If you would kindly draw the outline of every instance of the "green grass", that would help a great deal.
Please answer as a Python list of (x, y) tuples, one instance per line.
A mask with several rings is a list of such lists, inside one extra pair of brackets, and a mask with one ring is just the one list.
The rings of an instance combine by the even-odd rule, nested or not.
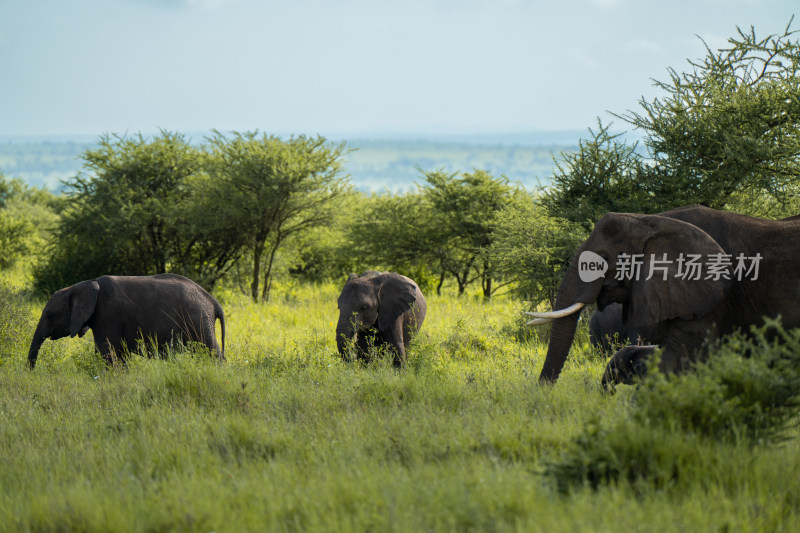
[[(639, 420), (636, 390), (623, 386), (615, 396), (602, 393), (599, 383), (605, 361), (588, 347), (584, 320), (573, 353), (558, 385), (541, 388), (536, 382), (546, 348), (547, 336), (525, 335), (520, 326), (521, 303), (503, 297), (486, 304), (475, 297), (429, 296), (428, 318), (409, 355), (408, 367), (398, 373), (386, 359), (365, 365), (341, 362), (334, 345), (337, 286), (286, 287), (267, 305), (255, 305), (234, 294), (220, 295), (228, 319), (227, 363), (221, 365), (204, 356), (179, 352), (164, 360), (132, 358), (126, 368), (107, 368), (93, 352), (90, 337), (44, 342), (35, 372), (25, 369), (26, 348), (42, 305), (3, 289), (0, 318), (0, 530), (7, 531), (679, 531), (792, 531), (800, 521), (800, 440), (794, 428), (780, 444), (754, 443), (747, 439), (710, 439), (695, 433), (661, 428)], [(576, 446), (587, 437), (616, 450), (644, 451), (633, 458), (671, 466), (676, 475), (640, 476), (560, 487), (552, 465), (568, 468)]]

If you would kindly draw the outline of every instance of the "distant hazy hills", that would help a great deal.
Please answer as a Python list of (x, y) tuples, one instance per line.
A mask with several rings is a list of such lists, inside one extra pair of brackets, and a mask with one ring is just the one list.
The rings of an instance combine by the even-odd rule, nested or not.
[[(578, 131), (561, 131), (518, 134), (426, 136), (422, 135), (388, 136), (381, 138), (355, 138), (346, 140), (348, 147), (355, 150), (346, 156), (346, 170), (355, 186), (364, 191), (382, 191), (403, 192), (414, 189), (423, 180), (420, 170), (470, 171), (475, 168), (488, 170), (495, 176), (503, 175), (529, 189), (548, 182), (553, 170), (553, 157), (564, 151), (574, 151), (583, 133)], [(21, 138), (0, 137), (0, 170), (8, 177), (21, 177), (31, 185), (42, 186), (55, 190), (60, 187), (60, 181), (75, 175), (82, 167), (81, 154), (94, 145), (94, 139), (85, 137)], [(202, 140), (203, 134), (188, 136), (192, 139)]]

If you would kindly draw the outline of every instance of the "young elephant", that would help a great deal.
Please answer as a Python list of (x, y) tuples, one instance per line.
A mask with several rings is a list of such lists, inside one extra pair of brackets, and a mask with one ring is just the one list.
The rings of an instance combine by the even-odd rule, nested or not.
[(340, 314), (336, 332), (337, 346), (342, 357), (346, 358), (348, 342), (355, 341), (357, 358), (367, 359), (370, 344), (376, 346), (387, 345), (394, 353), (394, 365), (399, 367), (405, 363), (407, 349), (412, 338), (420, 328), (425, 318), (427, 305), (424, 296), (414, 281), (400, 274), (388, 272), (367, 271), (360, 276), (351, 273), (337, 302)]
[[(160, 351), (167, 347), (193, 341), (204, 343), (220, 360), (224, 360), (225, 324), (223, 311), (219, 303), (198, 284), (182, 276), (174, 274), (160, 274), (152, 276), (105, 276), (81, 282), (55, 292), (45, 306), (32, 340), (28, 357), (29, 367), (34, 368), (42, 342), (48, 338), (55, 340), (68, 336), (82, 336), (92, 328), (96, 349), (110, 364), (114, 357), (123, 357), (125, 348), (134, 352), (142, 339), (148, 345), (154, 341)], [(222, 349), (216, 344), (215, 323), (218, 317), (221, 325)]]
[(592, 314), (589, 325), (589, 338), (592, 345), (606, 352), (610, 352), (620, 345), (647, 345), (652, 341), (660, 339), (660, 335), (657, 325), (642, 325), (637, 328), (627, 325), (623, 315), (623, 305), (619, 303), (610, 303), (602, 310), (597, 310)]

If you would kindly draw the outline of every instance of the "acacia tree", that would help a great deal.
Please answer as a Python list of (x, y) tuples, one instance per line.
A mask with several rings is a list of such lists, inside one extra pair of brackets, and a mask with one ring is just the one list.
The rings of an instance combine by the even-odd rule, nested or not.
[(572, 259), (575, 250), (587, 236), (587, 231), (580, 225), (562, 218), (551, 217), (536, 196), (520, 192), (499, 212), (492, 234), (492, 243), (487, 252), (491, 255), (497, 271), (502, 273), (506, 279), (513, 279), (517, 282), (513, 290), (521, 298), (527, 301), (533, 309), (541, 302), (548, 302), (553, 307), (563, 275)]
[(575, 153), (563, 152), (560, 159), (555, 161), (555, 169), (551, 187), (546, 190), (540, 201), (551, 215), (581, 224), (586, 231), (591, 231), (595, 221), (608, 212), (654, 212), (660, 205), (648, 193), (642, 181), (645, 163), (635, 144), (631, 146), (625, 143), (620, 136), (609, 133), (610, 125), (604, 125), (598, 120), (598, 130), (589, 130), (591, 139), (579, 141), (579, 148)]
[(728, 40), (729, 47), (714, 51), (708, 48), (704, 60), (689, 62), (692, 69), (681, 73), (669, 68), (669, 81), (655, 83), (666, 95), (651, 101), (640, 100), (641, 112), (632, 111), (621, 117), (646, 134), (644, 142), (650, 162), (644, 175), (653, 197), (662, 198), (666, 208), (695, 203), (723, 209), (734, 195), (740, 206), (752, 206), (755, 200), (766, 194), (785, 204), (795, 194), (800, 168), (800, 43), (790, 21), (783, 33), (758, 38), (753, 28), (747, 33), (737, 28), (738, 36)]
[(86, 279), (110, 273), (133, 275), (155, 274), (169, 271), (189, 275), (210, 289), (235, 260), (241, 247), (235, 234), (216, 224), (219, 220), (210, 209), (198, 208), (208, 203), (196, 185), (202, 172), (203, 154), (180, 134), (163, 131), (158, 137), (147, 139), (140, 135), (133, 137), (104, 135), (95, 147), (85, 152), (82, 172), (65, 183), (65, 202), (46, 261), (34, 269), (38, 289), (49, 291)]
[(447, 173), (442, 170), (423, 172), (427, 183), (420, 191), (430, 207), (429, 230), (429, 254), (438, 260), (442, 272), (453, 276), (457, 282), (459, 294), (463, 294), (466, 287), (475, 280), (480, 280), (484, 297), (488, 299), (499, 286), (492, 285), (497, 276), (493, 266), (491, 256), (484, 252), (492, 244), (492, 233), (498, 212), (509, 202), (514, 190), (505, 177), (494, 178), (487, 171), (475, 169), (472, 173)]
[(758, 38), (752, 28), (749, 33), (737, 28), (738, 36), (728, 40), (729, 47), (714, 51), (708, 48), (704, 59), (690, 62), (688, 73), (669, 69), (669, 80), (655, 83), (665, 94), (652, 100), (640, 99), (641, 110), (617, 116), (643, 133), (642, 146), (630, 145), (608, 133), (608, 126), (601, 125), (589, 141), (582, 141), (577, 154), (563, 154), (544, 202), (551, 214), (591, 226), (600, 214), (611, 211), (657, 212), (693, 203), (721, 209), (728, 208), (756, 215), (781, 216), (797, 213), (800, 197), (800, 43), (790, 22), (783, 33)]
[[(440, 230), (434, 223), (434, 217), (430, 204), (419, 191), (393, 195), (374, 195), (363, 199), (361, 210), (345, 231), (347, 246), (358, 265), (357, 270), (368, 268), (389, 268), (412, 276), (418, 284), (425, 285), (425, 278), (430, 276), (430, 265), (437, 265), (440, 259), (436, 254)], [(436, 291), (441, 290), (441, 279)]]
[[(252, 301), (258, 301), (260, 295), (262, 300), (268, 300), (272, 273), (276, 252), (289, 238), (315, 226), (322, 225), (331, 220), (338, 199), (342, 198), (349, 186), (342, 176), (342, 158), (347, 152), (344, 144), (332, 145), (323, 137), (296, 136), (286, 140), (256, 132), (235, 133), (229, 138), (216, 131), (209, 140), (211, 147), (210, 172), (226, 215), (245, 238), (253, 259), (250, 289)], [(261, 280), (263, 261), (263, 284)]]
[[(48, 204), (53, 204), (53, 196), (45, 190), (39, 190), (28, 187), (21, 179), (10, 180), (0, 171), (0, 251), (0, 270), (11, 266), (19, 259), (33, 251), (37, 237), (37, 226), (52, 217)], [(43, 218), (42, 212), (46, 213)]]

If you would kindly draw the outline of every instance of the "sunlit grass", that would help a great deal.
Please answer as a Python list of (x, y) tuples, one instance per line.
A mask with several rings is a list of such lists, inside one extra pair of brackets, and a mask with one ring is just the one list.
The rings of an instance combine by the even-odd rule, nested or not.
[[(636, 406), (634, 389), (622, 386), (616, 396), (602, 393), (599, 383), (605, 361), (589, 348), (583, 320), (574, 350), (559, 382), (550, 388), (536, 383), (546, 349), (546, 328), (539, 338), (522, 328), (521, 303), (505, 297), (486, 302), (475, 296), (429, 295), (427, 320), (410, 350), (407, 368), (397, 372), (386, 359), (364, 364), (342, 362), (334, 342), (338, 285), (284, 287), (267, 304), (253, 304), (240, 294), (219, 294), (227, 316), (226, 363), (222, 365), (202, 354), (172, 353), (164, 360), (131, 357), (126, 367), (108, 368), (94, 353), (90, 337), (44, 342), (35, 372), (25, 369), (27, 346), (42, 304), (17, 297), (3, 311), (2, 320), (20, 316), (0, 347), (0, 526), (1, 530), (374, 531), (603, 531), (790, 530), (797, 523), (800, 500), (800, 453), (796, 431), (780, 446), (760, 446), (738, 441), (714, 442), (672, 435), (697, 468), (676, 484), (620, 481), (561, 492), (546, 472), (595, 421), (628, 420)], [(652, 438), (645, 427), (635, 440)]]

